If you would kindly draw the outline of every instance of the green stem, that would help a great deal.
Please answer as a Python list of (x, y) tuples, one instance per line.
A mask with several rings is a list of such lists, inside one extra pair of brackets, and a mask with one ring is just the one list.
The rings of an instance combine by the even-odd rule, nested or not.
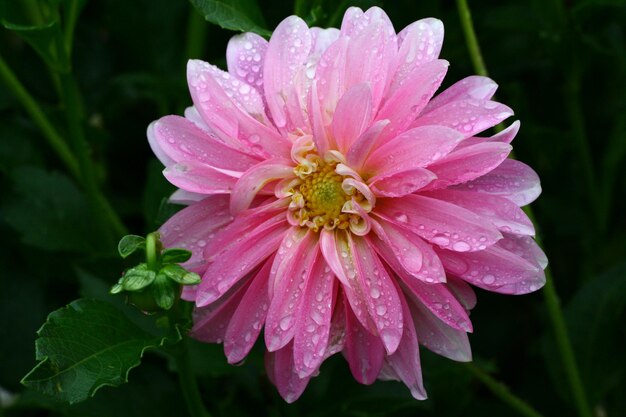
[[(592, 417), (592, 413), (588, 403), (565, 322), (559, 299), (549, 267), (545, 269), (546, 284), (542, 292), (556, 339), (562, 362), (578, 412), (580, 417)], [(471, 19), (469, 8), (466, 0), (457, 0), (457, 5), (472, 61), (476, 72), (486, 77), (488, 73), (482, 57)], [(526, 207), (526, 212), (533, 223), (537, 224), (531, 207)], [(538, 234), (536, 240), (541, 247), (541, 241)]]
[(207, 29), (209, 26), (203, 16), (196, 11), (194, 7), (190, 5), (187, 26), (185, 57), (187, 59), (193, 59), (200, 58), (203, 56), (207, 38)]
[(469, 7), (466, 0), (457, 0), (457, 6), (466, 42), (475, 71), (479, 75), (487, 77), (488, 73), (486, 66), (484, 62), (474, 29)]
[(183, 344), (182, 349), (175, 356), (176, 363), (178, 371), (179, 381), (189, 412), (192, 417), (211, 417), (211, 415), (206, 409), (202, 401), (196, 378), (193, 372), (189, 358), (186, 337), (185, 335), (179, 344)]
[(577, 52), (571, 46), (572, 62), (567, 74), (567, 79), (565, 87), (565, 98), (567, 110), (573, 137), (583, 175), (585, 179), (585, 185), (587, 190), (586, 194), (590, 203), (596, 226), (601, 229), (604, 222), (602, 218), (602, 211), (600, 205), (600, 199), (596, 185), (595, 171), (591, 157), (591, 153), (586, 135), (586, 131), (584, 117), (580, 100), (580, 67), (577, 56)]
[(100, 222), (101, 233), (105, 236), (110, 236), (114, 241), (116, 236), (122, 236), (128, 233), (125, 227), (108, 201), (100, 191), (90, 154), (90, 148), (85, 138), (82, 126), (82, 106), (76, 81), (71, 74), (60, 74), (62, 100), (64, 105), (70, 139), (77, 154), (81, 181), (86, 191), (93, 209)]
[(158, 237), (155, 231), (147, 235), (146, 240), (146, 255), (147, 267), (151, 270), (157, 272), (159, 269), (159, 250), (157, 246)]
[(328, 21), (328, 22), (326, 26), (331, 27), (337, 27), (341, 24), (341, 20), (345, 10), (347, 8), (348, 4), (348, 0), (343, 0), (337, 7), (334, 12), (333, 14)]
[(306, 17), (305, 15), (310, 8), (308, 0), (295, 0), (294, 9), (294, 14), (303, 18)]
[(0, 55), (0, 76), (4, 82), (24, 108), (41, 131), (49, 144), (74, 178), (80, 179), (79, 163), (68, 146), (57, 132), (37, 103), (20, 82)]
[(511, 392), (504, 384), (496, 380), (488, 374), (476, 366), (471, 363), (466, 363), (465, 365), (468, 370), (478, 379), (496, 396), (513, 409), (523, 416), (530, 417), (542, 417), (542, 415), (524, 401), (513, 394)]
[(65, 29), (64, 38), (64, 43), (65, 49), (67, 56), (71, 56), (73, 44), (74, 32), (79, 11), (79, 0), (71, 0), (67, 6), (64, 25)]

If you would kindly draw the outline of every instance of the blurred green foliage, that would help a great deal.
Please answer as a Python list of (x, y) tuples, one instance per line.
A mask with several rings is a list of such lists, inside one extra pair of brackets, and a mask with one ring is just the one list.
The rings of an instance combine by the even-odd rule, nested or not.
[[(496, 97), (514, 109), (523, 126), (514, 143), (517, 157), (534, 167), (542, 179), (543, 194), (533, 206), (563, 305), (584, 382), (596, 416), (620, 416), (626, 414), (626, 327), (626, 174), (626, 4), (619, 0), (586, 0), (576, 1), (510, 0), (498, 2), (470, 2), (478, 37), (491, 77), (501, 85)], [(173, 190), (160, 174), (161, 168), (150, 151), (145, 135), (147, 124), (163, 115), (181, 113), (190, 102), (185, 80), (185, 65), (188, 58), (200, 58), (224, 67), (226, 42), (235, 33), (226, 29), (270, 29), (295, 10), (313, 26), (338, 26), (345, 7), (381, 5), (399, 30), (418, 18), (433, 16), (443, 20), (447, 31), (442, 56), (452, 63), (443, 87), (473, 73), (454, 2), (441, 0), (353, 1), (297, 0), (295, 5), (277, 0), (197, 1), (210, 23), (190, 3), (178, 0), (48, 0), (0, 0), (0, 54), (64, 138), (68, 133), (64, 125), (64, 104), (59, 98), (59, 79), (49, 67), (60, 73), (72, 70), (82, 94), (83, 124), (91, 158), (96, 161), (96, 181), (132, 232), (142, 235), (157, 228), (176, 208), (163, 202)], [(70, 407), (19, 385), (19, 380), (35, 365), (35, 333), (49, 313), (82, 295), (110, 300), (105, 293), (129, 264), (116, 258), (115, 246), (99, 237), (84, 189), (66, 170), (10, 90), (0, 83), (0, 272), (0, 396), (6, 416), (183, 416), (186, 410), (172, 365), (161, 355), (147, 353), (143, 365), (129, 374), (129, 383), (117, 388), (105, 387), (88, 401)], [(193, 343), (191, 352), (204, 400), (215, 415), (322, 416), (504, 416), (512, 413), (462, 366), (422, 350), (424, 377), (430, 400), (417, 403), (400, 383), (378, 382), (369, 388), (356, 384), (341, 356), (329, 359), (300, 400), (287, 406), (264, 375), (260, 345), (242, 366), (228, 367), (220, 347)], [(479, 303), (472, 316), (475, 332), (471, 340), (476, 361), (547, 417), (575, 414), (541, 295), (507, 297), (479, 291)], [(61, 23), (64, 46), (50, 41)]]

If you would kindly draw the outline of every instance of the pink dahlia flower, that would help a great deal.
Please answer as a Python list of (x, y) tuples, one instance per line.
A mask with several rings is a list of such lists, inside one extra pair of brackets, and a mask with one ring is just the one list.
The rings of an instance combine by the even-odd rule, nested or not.
[(453, 360), (468, 361), (472, 358), (467, 333), (473, 330), (468, 314), (477, 301), (470, 285), (505, 294), (522, 294), (538, 290), (544, 283), (545, 256), (533, 240), (534, 228), (520, 207), (531, 202), (541, 193), (538, 176), (527, 165), (507, 158), (520, 122), (491, 137), (475, 136), (514, 114), (507, 106), (490, 100), (498, 86), (486, 77), (470, 76), (435, 96), (447, 70), (448, 62), (438, 58), (445, 30), (437, 19), (421, 19), (397, 33), (386, 14), (380, 8), (349, 8), (339, 29), (309, 28), (298, 16), (287, 17), (275, 30), (269, 42), (251, 32), (232, 37), (227, 50), (228, 73), (203, 61), (189, 60), (187, 75), (193, 104), (183, 116), (166, 116), (148, 126), (148, 137), (153, 150), (166, 167), (163, 175), (180, 189), (171, 199), (189, 205), (160, 228), (165, 246), (189, 248), (194, 254), (185, 266), (202, 275), (202, 282), (182, 295), (196, 305), (192, 335), (201, 341), (223, 343), (229, 363), (242, 362), (263, 330), (267, 373), (287, 402), (296, 400), (327, 357), (341, 351), (359, 383), (370, 384), (379, 378), (404, 381), (415, 398), (424, 399), (418, 344)]

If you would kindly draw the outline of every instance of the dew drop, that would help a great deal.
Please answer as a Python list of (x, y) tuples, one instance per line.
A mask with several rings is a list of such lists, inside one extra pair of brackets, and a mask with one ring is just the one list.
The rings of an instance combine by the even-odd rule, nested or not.
[(452, 246), (453, 249), (458, 252), (465, 252), (470, 250), (472, 248), (471, 247), (467, 242), (463, 241), (456, 241)]
[(376, 312), (379, 316), (383, 316), (387, 311), (387, 307), (383, 304), (381, 304), (376, 307)]
[(279, 323), (280, 328), (284, 331), (288, 330), (291, 324), (292, 320), (292, 315), (289, 315), (282, 318)]
[(490, 274), (483, 276), (482, 281), (483, 283), (489, 285), (494, 283), (495, 281), (495, 276)]

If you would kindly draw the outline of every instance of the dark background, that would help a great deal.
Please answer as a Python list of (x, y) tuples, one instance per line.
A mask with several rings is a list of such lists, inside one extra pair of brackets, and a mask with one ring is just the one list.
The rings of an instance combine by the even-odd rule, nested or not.
[[(516, 157), (532, 166), (542, 178), (543, 193), (533, 207), (565, 315), (587, 393), (596, 417), (626, 416), (626, 199), (626, 116), (626, 8), (623, 1), (596, 0), (576, 1), (470, 1), (476, 30), (491, 77), (500, 85), (496, 98), (514, 109), (523, 125), (514, 143)], [(165, 358), (155, 353), (145, 356), (142, 366), (130, 372), (130, 383), (116, 389), (105, 387), (89, 401), (70, 407), (23, 388), (18, 382), (34, 365), (34, 334), (50, 312), (81, 296), (103, 297), (126, 265), (115, 257), (113, 241), (96, 233), (83, 191), (70, 178), (38, 130), (4, 84), (0, 85), (0, 386), (12, 404), (3, 413), (10, 416), (52, 415), (71, 416), (184, 416), (185, 407), (175, 374)], [(234, 33), (205, 22), (189, 2), (178, 0), (89, 0), (77, 22), (72, 69), (83, 95), (85, 128), (96, 164), (98, 181), (131, 232), (142, 235), (157, 228), (173, 211), (162, 203), (173, 189), (161, 176), (161, 166), (151, 152), (144, 133), (148, 124), (162, 115), (180, 113), (190, 102), (184, 76), (187, 58), (200, 58), (224, 67), (226, 42)], [(329, 359), (298, 402), (287, 406), (264, 375), (260, 345), (241, 367), (227, 366), (220, 346), (193, 345), (194, 362), (204, 400), (215, 415), (482, 416), (507, 416), (515, 413), (493, 396), (464, 366), (421, 350), (428, 401), (413, 401), (404, 385), (379, 381), (369, 388), (356, 384), (340, 355)], [(477, 290), (479, 302), (472, 315), (475, 332), (470, 338), (476, 362), (547, 417), (575, 415), (542, 293), (513, 297)], [(398, 30), (421, 17), (438, 17), (447, 30), (442, 55), (451, 65), (443, 87), (473, 73), (454, 1), (327, 1), (299, 3), (306, 19), (320, 26), (337, 25), (346, 5), (382, 5)], [(0, 29), (0, 53), (63, 135), (63, 110), (45, 64), (24, 41), (6, 29)], [(290, 3), (276, 0), (259, 2), (267, 29), (295, 11)], [(20, 1), (5, 2), (10, 14), (29, 23)]]

